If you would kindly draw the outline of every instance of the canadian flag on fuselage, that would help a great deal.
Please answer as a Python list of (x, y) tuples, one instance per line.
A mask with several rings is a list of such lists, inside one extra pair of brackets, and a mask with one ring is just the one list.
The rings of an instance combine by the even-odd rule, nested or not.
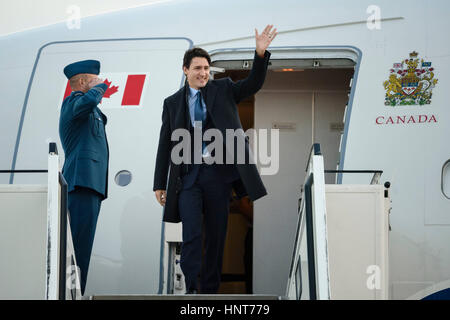
[[(128, 106), (141, 106), (142, 102), (142, 95), (147, 76), (146, 74), (111, 73), (99, 74), (99, 76), (108, 86), (108, 88), (104, 95), (100, 105), (103, 108), (122, 108)], [(72, 91), (70, 87), (69, 81), (67, 81), (64, 93), (63, 100), (70, 95)]]

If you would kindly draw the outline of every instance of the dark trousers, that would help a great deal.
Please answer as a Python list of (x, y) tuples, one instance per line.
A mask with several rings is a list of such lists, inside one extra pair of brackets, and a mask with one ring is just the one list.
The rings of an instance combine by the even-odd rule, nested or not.
[[(231, 189), (231, 183), (226, 183), (218, 170), (217, 165), (210, 165), (202, 164), (198, 169), (194, 183), (180, 191), (178, 200), (179, 210), (183, 228), (183, 240), (180, 263), (185, 279), (187, 290), (198, 290), (202, 293), (216, 293), (220, 285), (224, 246), (226, 237)], [(202, 226), (204, 230), (204, 251), (205, 255), (202, 264)], [(200, 273), (200, 291), (197, 287), (197, 281)]]
[(253, 294), (253, 286), (252, 282), (253, 276), (253, 227), (248, 227), (248, 230), (246, 234), (245, 241), (244, 263), (245, 273), (246, 293), (249, 294)]
[(86, 188), (78, 188), (68, 194), (68, 206), (70, 213), (70, 224), (77, 265), (80, 269), (80, 273), (81, 291), (84, 296), (91, 254), (100, 207), (103, 197), (98, 193), (93, 190)]

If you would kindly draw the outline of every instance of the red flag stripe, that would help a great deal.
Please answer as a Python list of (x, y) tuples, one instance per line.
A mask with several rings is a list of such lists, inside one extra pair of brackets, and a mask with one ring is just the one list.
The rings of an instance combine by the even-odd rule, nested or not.
[(70, 86), (70, 81), (67, 81), (67, 83), (65, 91), (63, 100), (71, 94), (72, 90)]
[(146, 75), (142, 75), (128, 75), (126, 84), (121, 105), (139, 105), (140, 103), (141, 96)]

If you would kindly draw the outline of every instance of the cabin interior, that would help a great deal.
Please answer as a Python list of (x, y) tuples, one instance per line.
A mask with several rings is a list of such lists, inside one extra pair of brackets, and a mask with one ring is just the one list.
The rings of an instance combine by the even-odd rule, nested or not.
[[(285, 294), (298, 216), (298, 205), (304, 181), (308, 154), (313, 143), (320, 143), (326, 169), (336, 169), (339, 161), (341, 137), (344, 129), (344, 114), (349, 97), (351, 82), (354, 72), (354, 62), (347, 59), (303, 59), (301, 60), (271, 60), (265, 82), (261, 90), (255, 95), (247, 98), (238, 105), (240, 118), (244, 131), (251, 129), (266, 129), (279, 128), (279, 169), (275, 175), (263, 175), (262, 179), (269, 194), (254, 203), (247, 198), (231, 203), (221, 282), (219, 294)], [(225, 72), (213, 75), (215, 79), (229, 77), (235, 82), (248, 76), (250, 66), (247, 61), (213, 61), (212, 66), (226, 69)], [(326, 174), (326, 183), (335, 183), (336, 174)], [(269, 152), (277, 151), (272, 145)], [(254, 144), (254, 139), (250, 138), (250, 143)]]

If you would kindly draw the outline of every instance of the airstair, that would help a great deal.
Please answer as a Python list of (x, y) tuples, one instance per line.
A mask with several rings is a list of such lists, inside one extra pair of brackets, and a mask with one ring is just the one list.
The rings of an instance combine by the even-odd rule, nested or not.
[[(59, 158), (55, 143), (49, 143), (48, 170), (5, 170), (0, 173), (29, 174), (48, 173), (48, 185), (0, 185), (0, 255), (9, 258), (0, 260), (0, 299), (77, 300), (81, 299), (100, 300), (271, 300), (388, 299), (388, 245), (390, 200), (388, 182), (384, 186), (379, 184), (381, 171), (354, 170), (350, 171), (324, 170), (323, 160), (318, 143), (312, 146), (306, 172), (306, 177), (299, 203), (296, 236), (285, 296), (255, 294), (251, 295), (232, 294), (228, 295), (186, 295), (180, 285), (184, 281), (179, 265), (179, 251), (180, 239), (166, 238), (167, 254), (164, 276), (164, 294), (153, 294), (95, 295), (81, 298), (78, 271), (72, 243), (67, 203), (67, 184), (60, 171)], [(374, 174), (370, 184), (349, 185), (339, 184), (334, 185), (326, 184), (324, 176), (329, 173), (348, 174)]]
[[(325, 170), (319, 144), (313, 144), (306, 170), (306, 178), (299, 207), (298, 223), (286, 294), (287, 299), (302, 300), (321, 300), (338, 299), (377, 300), (388, 299), (388, 244), (390, 204), (389, 191), (390, 183), (386, 181), (385, 186), (378, 184), (382, 171), (360, 170)], [(374, 174), (370, 184), (325, 184), (325, 177), (327, 173), (350, 174)]]
[(69, 299), (80, 299), (79, 271), (76, 266), (76, 262), (71, 235), (67, 205), (67, 184), (60, 170), (58, 153), (56, 143), (49, 143), (48, 170), (2, 170), (0, 173), (21, 174), (37, 174), (48, 173), (48, 185), (28, 185), (18, 184), (0, 185), (0, 255), (8, 258), (0, 260), (0, 299), (64, 300)]

